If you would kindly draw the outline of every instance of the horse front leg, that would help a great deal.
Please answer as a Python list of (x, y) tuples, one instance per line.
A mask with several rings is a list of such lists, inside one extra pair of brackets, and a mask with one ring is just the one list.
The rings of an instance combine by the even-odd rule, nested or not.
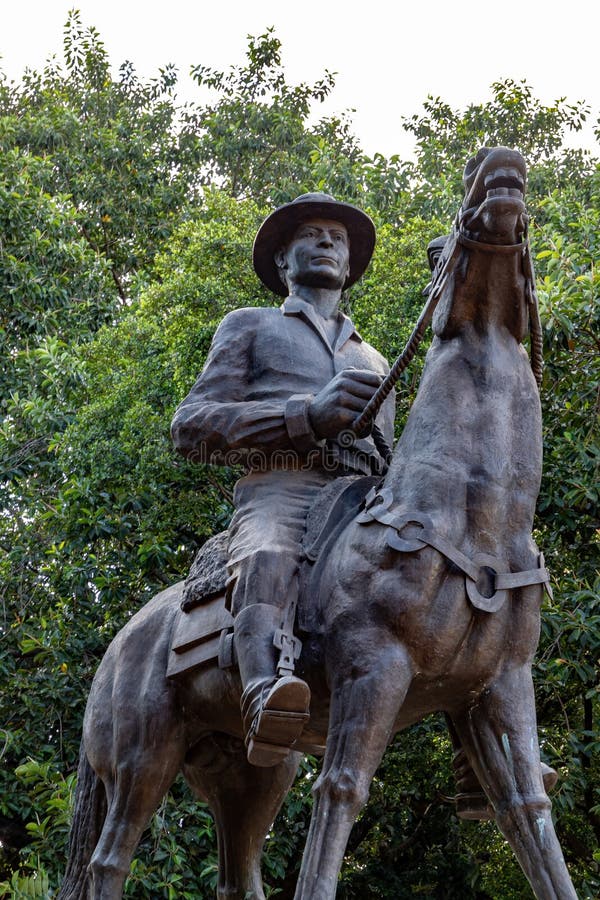
[(328, 740), (322, 771), (314, 787), (314, 805), (295, 900), (332, 900), (335, 896), (338, 876), (350, 831), (359, 812), (367, 801), (370, 784), (391, 736), (399, 709), (413, 674), (405, 649), (390, 639), (389, 633), (379, 632), (366, 637), (363, 631), (360, 643), (347, 634), (343, 645), (330, 658), (335, 659), (337, 668), (333, 675)]
[(577, 900), (551, 818), (551, 803), (544, 789), (540, 764), (533, 685), (530, 666), (519, 666), (503, 671), (500, 676), (481, 696), (475, 706), (452, 718), (467, 755), (494, 809), (496, 823), (511, 846), (538, 900)]

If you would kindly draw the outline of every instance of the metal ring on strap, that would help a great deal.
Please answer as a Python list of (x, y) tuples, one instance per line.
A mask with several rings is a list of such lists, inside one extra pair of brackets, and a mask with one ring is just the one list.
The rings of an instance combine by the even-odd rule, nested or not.
[[(488, 554), (478, 553), (471, 559), (441, 535), (435, 531), (430, 517), (420, 512), (407, 512), (399, 515), (389, 511), (393, 496), (390, 489), (369, 494), (367, 508), (358, 515), (357, 521), (363, 525), (375, 521), (388, 527), (386, 541), (389, 547), (400, 552), (416, 552), (428, 546), (438, 551), (465, 574), (468, 599), (475, 608), (488, 612), (497, 612), (506, 600), (509, 590), (542, 583), (548, 595), (552, 597), (549, 572), (545, 567), (543, 553), (538, 555), (538, 568), (514, 573), (510, 571), (508, 563)], [(403, 538), (400, 532), (409, 525), (418, 526), (422, 531), (409, 539)]]
[[(416, 518), (411, 514), (396, 517), (387, 537), (387, 542), (389, 546), (401, 552), (411, 552), (422, 549), (429, 543), (427, 538), (433, 528), (433, 523), (427, 516), (420, 514)], [(400, 536), (400, 531), (410, 524), (418, 526), (423, 530), (422, 536), (411, 539), (405, 539)]]
[[(471, 603), (475, 608), (488, 612), (496, 612), (502, 607), (508, 596), (508, 590), (499, 588), (499, 579), (502, 574), (509, 572), (509, 567), (506, 562), (485, 554), (476, 554), (473, 561), (478, 570), (478, 576), (475, 581), (467, 575), (466, 582), (467, 594)], [(485, 589), (485, 593), (481, 592)]]

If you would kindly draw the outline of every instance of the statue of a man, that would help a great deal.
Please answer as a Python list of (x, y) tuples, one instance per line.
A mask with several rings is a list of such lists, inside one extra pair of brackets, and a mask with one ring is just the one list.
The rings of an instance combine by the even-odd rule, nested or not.
[[(275, 765), (288, 753), (308, 718), (310, 692), (306, 682), (293, 675), (293, 661), (299, 647), (291, 632), (298, 591), (298, 570), (307, 512), (320, 489), (340, 475), (379, 473), (381, 461), (369, 436), (350, 443), (337, 437), (348, 431), (389, 370), (385, 358), (363, 340), (348, 317), (338, 309), (343, 291), (364, 273), (376, 243), (373, 223), (363, 211), (321, 193), (310, 193), (277, 209), (262, 223), (254, 243), (254, 268), (266, 287), (286, 298), (279, 308), (242, 308), (227, 315), (217, 330), (205, 366), (193, 388), (176, 412), (171, 429), (176, 448), (188, 458), (218, 464), (245, 461), (248, 472), (236, 485), (229, 543), (229, 604), (234, 617), (235, 646), (244, 689), (241, 702), (249, 762), (264, 766)], [(389, 395), (376, 422), (390, 445), (393, 437), (394, 399)]]

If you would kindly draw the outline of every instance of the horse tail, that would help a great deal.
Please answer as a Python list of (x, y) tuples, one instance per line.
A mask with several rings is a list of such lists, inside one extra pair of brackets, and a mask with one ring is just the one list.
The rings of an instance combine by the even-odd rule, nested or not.
[(57, 900), (83, 900), (89, 895), (89, 882), (88, 867), (101, 833), (107, 810), (106, 793), (102, 782), (90, 765), (82, 741), (80, 749), (74, 810), (69, 839), (67, 868)]

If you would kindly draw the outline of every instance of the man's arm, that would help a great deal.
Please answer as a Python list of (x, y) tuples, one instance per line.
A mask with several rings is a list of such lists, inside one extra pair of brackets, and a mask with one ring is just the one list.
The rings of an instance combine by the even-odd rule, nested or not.
[(230, 452), (254, 450), (270, 453), (279, 450), (295, 450), (303, 452), (319, 446), (319, 441), (314, 434), (306, 413), (310, 398), (292, 397), (286, 401), (270, 400), (253, 401), (247, 399), (253, 375), (252, 370), (253, 343), (256, 331), (261, 325), (261, 309), (242, 309), (228, 314), (217, 329), (203, 370), (189, 394), (176, 410), (171, 427), (171, 432), (176, 449), (184, 456), (194, 461), (222, 465), (243, 460), (227, 458)]

